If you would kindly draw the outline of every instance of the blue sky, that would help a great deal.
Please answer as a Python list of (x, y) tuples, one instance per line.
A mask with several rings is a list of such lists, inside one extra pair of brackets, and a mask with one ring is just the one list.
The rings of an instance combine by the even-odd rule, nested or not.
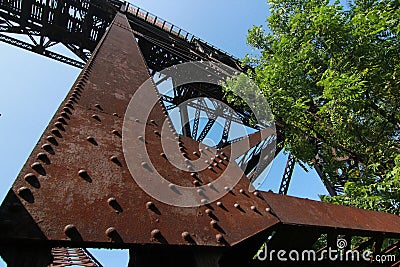
[[(0, 92), (0, 163), (0, 201), (4, 197), (49, 121), (65, 96), (79, 73), (77, 69), (52, 60), (0, 42), (0, 77), (1, 81)], [(264, 0), (254, 0), (248, 1), (238, 0), (222, 1), (208, 0), (198, 1), (176, 0), (165, 1), (155, 0), (132, 1), (132, 3), (168, 21), (234, 55), (240, 57), (251, 51), (245, 42), (247, 30), (254, 25), (265, 25), (265, 20), (268, 13), (268, 8)], [(290, 195), (318, 199), (318, 194), (326, 194), (326, 191), (313, 170), (307, 174), (297, 165), (289, 192)], [(127, 266), (128, 257), (126, 251), (106, 251), (92, 250), (93, 254), (106, 266), (116, 267)], [(274, 163), (264, 186), (265, 189), (278, 190), (286, 160), (285, 155), (280, 155)], [(57, 51), (66, 54), (66, 50), (58, 46)], [(0, 261), (0, 267), (6, 265)]]

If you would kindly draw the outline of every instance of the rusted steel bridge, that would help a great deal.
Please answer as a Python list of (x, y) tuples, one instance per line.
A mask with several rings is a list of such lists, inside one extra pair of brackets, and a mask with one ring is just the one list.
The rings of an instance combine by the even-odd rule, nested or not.
[[(130, 249), (130, 266), (267, 266), (299, 266), (299, 262), (289, 263), (274, 259), (264, 262), (252, 259), (264, 242), (270, 250), (310, 250), (322, 239), (324, 243), (318, 253), (328, 248), (337, 248), (337, 237), (347, 241), (344, 251), (369, 248), (376, 255), (385, 255), (399, 250), (400, 218), (394, 215), (339, 206), (286, 196), (294, 164), (294, 157), (289, 157), (279, 194), (249, 191), (250, 185), (275, 156), (261, 157), (263, 151), (271, 149), (269, 140), (261, 140), (259, 132), (233, 140), (228, 140), (231, 123), (235, 122), (250, 127), (251, 116), (245, 107), (230, 105), (236, 113), (218, 112), (225, 122), (221, 138), (214, 148), (203, 148), (199, 145), (207, 135), (216, 120), (215, 109), (200, 101), (190, 102), (195, 97), (207, 97), (227, 103), (221, 87), (198, 83), (173, 88), (173, 94), (161, 95), (154, 83), (151, 95), (159, 100), (145, 121), (132, 118), (132, 124), (146, 128), (145, 135), (136, 137), (135, 142), (144, 142), (151, 160), (157, 171), (176, 185), (197, 187), (214, 182), (230, 165), (243, 176), (234, 188), (223, 188), (228, 192), (216, 202), (203, 201), (199, 207), (179, 207), (166, 204), (145, 193), (132, 176), (146, 175), (153, 170), (137, 155), (139, 166), (132, 175), (124, 156), (122, 139), (124, 116), (131, 98), (143, 83), (167, 67), (190, 61), (212, 61), (242, 71), (239, 60), (181, 29), (139, 8), (120, 1), (71, 1), (0, 0), (0, 31), (28, 35), (33, 42), (29, 44), (0, 33), (0, 40), (83, 69), (79, 76), (35, 147), (0, 208), (0, 254), (9, 266), (70, 266), (64, 260), (67, 254), (81, 266), (100, 266), (85, 250), (72, 248)], [(164, 123), (168, 124), (174, 134), (176, 146), (187, 161), (194, 161), (204, 154), (209, 156), (209, 168), (196, 172), (180, 170), (166, 160), (160, 135)], [(182, 129), (175, 130), (168, 112), (187, 100), (190, 107), (196, 110), (193, 125), (182, 123)], [(324, 258), (318, 262), (307, 262), (306, 265), (351, 266), (375, 266), (373, 262), (334, 262)], [(77, 61), (50, 51), (52, 45), (62, 43), (83, 61)], [(253, 148), (244, 152), (243, 160), (235, 162), (237, 155), (231, 153), (231, 147), (247, 141)], [(275, 141), (278, 145), (277, 154), (284, 137), (284, 128), (278, 125)], [(208, 113), (208, 122), (199, 132), (199, 112)], [(358, 248), (351, 248), (351, 240), (365, 238)], [(180, 109), (183, 123), (189, 115), (188, 110)], [(324, 180), (330, 192), (334, 194), (336, 188)], [(399, 266), (399, 262), (388, 262), (386, 266)], [(321, 174), (323, 166), (317, 166)]]

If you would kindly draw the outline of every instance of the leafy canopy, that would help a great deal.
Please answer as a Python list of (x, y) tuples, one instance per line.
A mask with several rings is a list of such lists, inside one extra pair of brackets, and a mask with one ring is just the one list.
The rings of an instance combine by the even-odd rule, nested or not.
[(399, 133), (400, 121), (400, 5), (398, 0), (357, 0), (345, 7), (338, 2), (332, 3), (326, 0), (268, 0), (271, 15), (267, 18), (268, 31), (261, 27), (253, 27), (248, 34), (248, 43), (259, 52), (245, 57), (245, 63), (252, 65), (255, 69), (250, 74), (267, 99), (278, 123), (284, 130), (284, 148), (294, 155), (296, 159), (310, 165), (317, 164), (322, 167), (326, 179), (332, 184), (344, 186), (344, 194), (331, 198), (324, 196), (324, 200), (342, 204), (399, 213), (400, 199), (399, 191), (400, 149)]

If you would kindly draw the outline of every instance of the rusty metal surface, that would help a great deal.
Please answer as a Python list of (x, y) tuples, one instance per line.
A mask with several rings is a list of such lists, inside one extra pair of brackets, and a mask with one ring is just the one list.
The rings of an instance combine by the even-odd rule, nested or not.
[[(77, 244), (100, 244), (111, 247), (125, 247), (131, 244), (167, 244), (215, 246), (222, 246), (234, 244), (277, 223), (277, 219), (265, 210), (267, 206), (264, 200), (248, 192), (249, 185), (247, 179), (242, 179), (239, 184), (220, 200), (222, 206), (215, 203), (195, 208), (183, 208), (170, 206), (153, 199), (140, 189), (131, 176), (127, 168), (122, 151), (121, 133), (124, 113), (130, 99), (135, 91), (149, 76), (148, 71), (125, 17), (119, 14), (104, 40), (100, 45), (45, 131), (14, 184), (12, 189), (41, 231), (42, 237), (50, 241), (73, 241)], [(146, 138), (147, 145), (152, 162), (172, 182), (188, 186), (196, 186), (190, 172), (177, 170), (162, 157), (160, 138), (154, 131), (159, 131), (166, 117), (160, 106), (155, 106), (147, 123)], [(197, 175), (201, 184), (217, 178), (225, 166), (221, 164), (220, 171), (205, 170)], [(190, 138), (180, 137), (187, 154), (193, 156), (193, 152), (199, 148), (199, 144)], [(31, 238), (23, 235), (19, 238)]]
[[(217, 247), (232, 246), (257, 235), (279, 224), (349, 229), (385, 233), (400, 234), (400, 220), (398, 216), (372, 212), (268, 193), (248, 193), (249, 182), (245, 177), (220, 200), (200, 207), (186, 208), (167, 205), (149, 196), (136, 184), (127, 167), (123, 153), (121, 137), (124, 113), (135, 90), (146, 80), (150, 78), (147, 68), (125, 16), (118, 14), (108, 33), (98, 47), (65, 100), (61, 105), (20, 173), (0, 211), (0, 216), (9, 221), (7, 231), (2, 231), (0, 242), (7, 242), (14, 239), (35, 240), (67, 244), (72, 240), (74, 245), (120, 248), (140, 244), (196, 245)], [(175, 184), (194, 187), (217, 179), (227, 166), (222, 163), (214, 169), (206, 169), (193, 176), (190, 172), (179, 170), (164, 159), (159, 133), (167, 115), (158, 104), (152, 111), (148, 121), (137, 122), (146, 125), (145, 141), (152, 163), (162, 175)], [(194, 159), (200, 143), (181, 135), (180, 140), (188, 159)], [(260, 134), (255, 134), (231, 145), (240, 149), (245, 142), (257, 144)], [(226, 161), (231, 161), (229, 154), (231, 148), (226, 147)], [(223, 151), (214, 151), (218, 156)], [(133, 175), (142, 175), (141, 170)]]
[(377, 233), (393, 234), (398, 237), (400, 236), (400, 217), (393, 214), (371, 211), (319, 202), (301, 198), (272, 194), (274, 193), (262, 193), (264, 198), (271, 208), (271, 212), (276, 215), (283, 224), (302, 226), (313, 226), (326, 228), (343, 229), (358, 231)]

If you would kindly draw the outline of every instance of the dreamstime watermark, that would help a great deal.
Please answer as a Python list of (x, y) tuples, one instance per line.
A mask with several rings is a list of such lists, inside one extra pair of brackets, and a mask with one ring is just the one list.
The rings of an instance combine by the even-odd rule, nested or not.
[[(191, 160), (184, 156), (179, 147), (180, 136), (174, 131), (172, 120), (166, 116), (161, 123), (161, 118), (154, 118), (154, 108), (160, 108), (160, 95), (156, 88), (155, 82), (151, 77), (141, 85), (135, 92), (127, 108), (124, 119), (122, 138), (124, 156), (129, 170), (136, 183), (149, 195), (158, 200), (170, 205), (182, 207), (194, 207), (204, 205), (215, 201), (227, 194), (239, 181), (243, 175), (242, 169), (236, 163), (234, 159), (252, 148), (249, 139), (244, 138), (241, 142), (230, 145), (230, 159), (223, 162), (225, 165), (218, 178), (207, 184), (195, 187), (182, 186), (171, 182), (168, 178), (161, 175), (153, 164), (154, 160), (151, 151), (147, 151), (145, 132), (150, 130), (148, 125), (150, 118), (158, 120), (157, 131), (161, 138), (162, 153), (164, 158), (181, 173), (195, 174), (212, 167), (217, 156), (224, 158), (222, 152), (200, 143), (197, 149), (198, 156), (196, 160)], [(212, 62), (191, 62), (173, 66), (158, 73), (159, 77), (174, 81), (172, 86), (176, 88), (190, 84), (208, 84), (214, 86), (221, 86), (234, 77), (240, 77), (235, 84), (233, 92), (243, 103), (249, 107), (256, 120), (255, 124), (260, 127), (260, 141), (269, 138), (273, 144), (269, 149), (274, 151), (262, 151), (260, 159), (266, 158), (265, 154), (274, 154), (276, 133), (272, 113), (266, 100), (259, 89), (247, 76), (224, 64)], [(216, 99), (211, 100), (216, 103), (215, 114), (207, 114), (207, 119), (215, 119), (222, 113), (235, 114), (235, 111), (226, 104)], [(178, 109), (187, 109), (189, 101), (178, 104)], [(182, 115), (181, 120), (182, 125), (190, 123), (189, 119)], [(197, 103), (206, 102), (208, 98), (196, 98)], [(255, 190), (250, 186), (249, 190)]]
[(260, 261), (301, 262), (317, 262), (321, 261), (340, 262), (363, 262), (361, 261), (382, 263), (389, 262), (396, 262), (396, 255), (373, 255), (373, 251), (369, 250), (360, 251), (356, 250), (348, 250), (344, 249), (348, 246), (346, 239), (337, 239), (337, 249), (329, 247), (320, 251), (310, 250), (292, 250), (288, 251), (283, 249), (279, 250), (268, 250), (267, 244), (264, 244), (257, 253), (254, 258)]

